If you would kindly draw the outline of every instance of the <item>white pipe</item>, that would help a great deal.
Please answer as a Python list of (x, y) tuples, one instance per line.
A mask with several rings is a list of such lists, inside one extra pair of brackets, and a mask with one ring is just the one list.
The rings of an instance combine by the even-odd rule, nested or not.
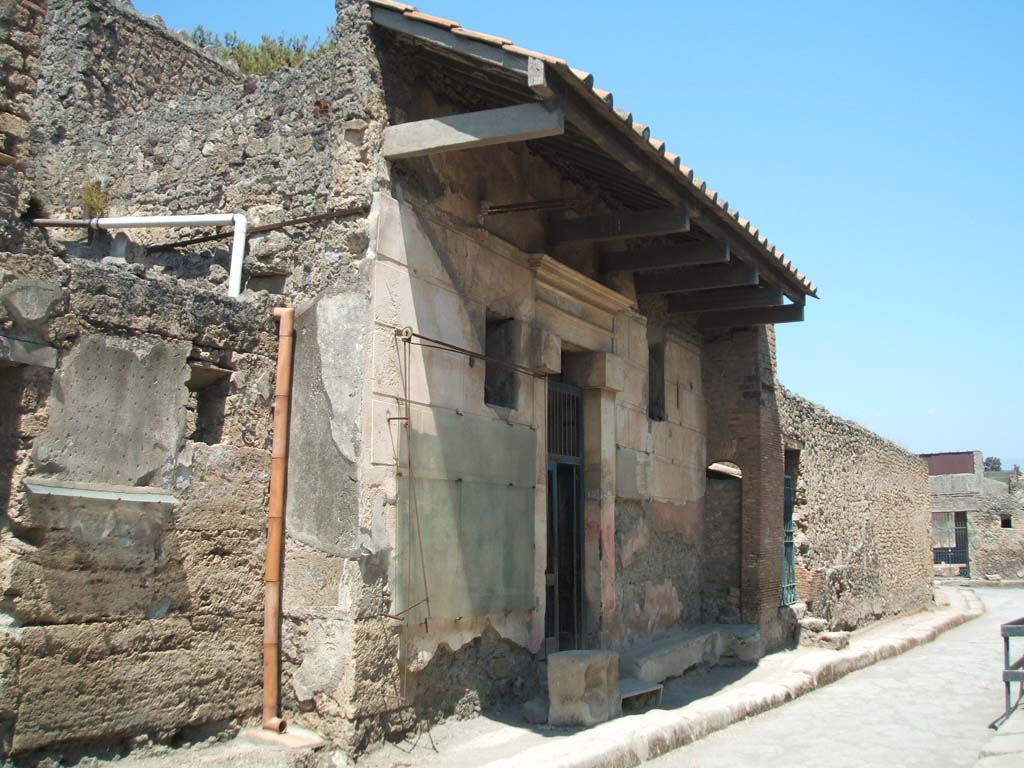
[(242, 271), (247, 234), (247, 220), (243, 213), (230, 213), (228, 214), (207, 214), (185, 215), (118, 217), (91, 218), (89, 225), (92, 229), (148, 228), (155, 227), (181, 227), (233, 225), (234, 229), (229, 274), (228, 293), (229, 297), (238, 298), (241, 292)]

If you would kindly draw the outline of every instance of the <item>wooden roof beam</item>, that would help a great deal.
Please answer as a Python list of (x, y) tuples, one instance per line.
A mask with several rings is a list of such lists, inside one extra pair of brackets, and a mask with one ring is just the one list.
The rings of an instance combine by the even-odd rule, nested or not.
[(799, 304), (790, 304), (784, 306), (733, 310), (702, 313), (697, 317), (697, 327), (701, 330), (707, 330), (755, 325), (777, 324), (804, 321), (804, 306)]
[(754, 268), (742, 263), (731, 263), (708, 266), (687, 268), (670, 271), (639, 274), (634, 278), (637, 294), (662, 294), (687, 293), (715, 289), (748, 286), (756, 286), (758, 282), (758, 273)]
[(554, 221), (550, 224), (548, 239), (553, 244), (584, 241), (597, 242), (688, 232), (690, 226), (689, 207), (683, 204), (670, 208), (641, 211), (622, 211), (606, 214)]
[(757, 286), (759, 287), (740, 287), (669, 296), (668, 301), (668, 312), (673, 313), (702, 313), (711, 311), (745, 309), (762, 307), (783, 306), (783, 292), (777, 287)]
[(706, 242), (676, 243), (665, 246), (653, 247), (631, 251), (602, 253), (600, 257), (600, 272), (639, 272), (676, 267), (681, 267), (728, 263), (731, 255), (728, 241), (708, 241)]
[(550, 101), (533, 103), (428, 119), (388, 126), (384, 131), (382, 155), (389, 161), (411, 158), (457, 150), (523, 141), (557, 135), (564, 133), (564, 112), (559, 102)]

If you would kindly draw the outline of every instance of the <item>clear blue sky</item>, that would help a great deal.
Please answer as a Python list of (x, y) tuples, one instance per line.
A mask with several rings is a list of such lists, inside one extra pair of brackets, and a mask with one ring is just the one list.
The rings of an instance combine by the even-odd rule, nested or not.
[[(810, 302), (805, 323), (779, 327), (779, 374), (787, 387), (918, 452), (975, 449), (1024, 465), (1024, 405), (1018, 397), (1024, 374), (1020, 320), (1024, 215), (1024, 3), (1018, 2), (756, 2), (591, 2), (428, 0), (420, 9), (561, 57), (595, 74), (596, 86), (615, 92), (615, 104), (628, 109), (771, 239), (820, 287), (821, 300)], [(140, 12), (161, 14), (170, 27), (203, 26), (254, 40), (263, 32), (320, 36), (333, 18), (333, 2), (136, 0)]]

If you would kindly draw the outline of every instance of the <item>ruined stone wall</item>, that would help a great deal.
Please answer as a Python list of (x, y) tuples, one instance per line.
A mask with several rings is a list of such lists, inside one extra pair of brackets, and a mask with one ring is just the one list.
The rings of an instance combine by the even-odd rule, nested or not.
[[(986, 478), (983, 482), (983, 491), (977, 503), (978, 510), (967, 513), (968, 533), (968, 550), (972, 578), (1024, 579), (1024, 490), (1018, 481), (994, 481)], [(1004, 520), (1008, 520), (1010, 527), (1004, 527)]]
[[(323, 296), (368, 296), (368, 276), (361, 265), (368, 241), (367, 212), (376, 176), (383, 103), (363, 3), (340, 9), (344, 20), (338, 54), (243, 85), (231, 76), (220, 86), (200, 59), (192, 72), (176, 56), (195, 56), (195, 51), (164, 51), (168, 71), (177, 66), (183, 79), (173, 101), (146, 100), (138, 90), (145, 77), (161, 78), (145, 57), (163, 49), (137, 36), (159, 35), (130, 13), (99, 3), (61, 3), (60, 13), (89, 12), (82, 33), (108, 35), (119, 47), (111, 62), (68, 62), (112, 85), (120, 65), (140, 75), (137, 84), (125, 83), (140, 113), (110, 115), (126, 106), (88, 87), (82, 94), (93, 102), (69, 102), (65, 131), (34, 130), (30, 174), (18, 179), (18, 197), (51, 215), (81, 217), (83, 184), (105, 178), (110, 198), (107, 214), (243, 211), (254, 225), (350, 206), (355, 216), (250, 238), (242, 299), (226, 298), (226, 245), (147, 253), (141, 246), (197, 232), (128, 231), (115, 238), (50, 229), (45, 240), (14, 220), (0, 247), (0, 336), (31, 346), (39, 364), (0, 368), (0, 491), (5, 501), (0, 543), (4, 665), (0, 731), (5, 751), (115, 752), (139, 739), (176, 740), (249, 721), (259, 710), (263, 554), (276, 336), (271, 306)], [(342, 676), (314, 675), (328, 694), (319, 711), (295, 673), (312, 656), (338, 667), (336, 628), (355, 613), (374, 565), (338, 539), (323, 495), (289, 499), (283, 628), (285, 708), (315, 728), (349, 703), (330, 698)], [(315, 397), (336, 396), (346, 385), (301, 338), (294, 385)], [(353, 503), (359, 487), (348, 483), (331, 503)], [(358, 423), (360, 415), (337, 400), (336, 418)], [(300, 464), (326, 451), (323, 443), (305, 451), (298, 440)], [(64, 54), (105, 56), (110, 50), (99, 44)], [(54, 46), (75, 46), (80, 38), (50, 37)], [(339, 320), (365, 325), (366, 309)], [(346, 368), (360, 391), (359, 365)], [(142, 41), (151, 51), (126, 50)], [(41, 126), (54, 115), (43, 106)], [(54, 65), (62, 51), (47, 53)]]
[(922, 459), (856, 424), (837, 417), (793, 393), (783, 390), (779, 408), (786, 440), (801, 445), (796, 483), (795, 524), (800, 597), (814, 614), (828, 620), (832, 629), (852, 629), (881, 617), (926, 608), (932, 601), (932, 582), (930, 531), (930, 500), (927, 467)]
[[(99, 125), (76, 122), (63, 142), (53, 146), (41, 139), (33, 145), (33, 193), (48, 216), (81, 218), (84, 187), (100, 180), (108, 198), (105, 215), (138, 215), (243, 212), (252, 226), (369, 205), (377, 157), (372, 148), (380, 135), (379, 98), (356, 64), (339, 55), (310, 61), (297, 70), (282, 70), (247, 87), (236, 83), (151, 106), (140, 114), (119, 116)], [(249, 288), (291, 295), (299, 300), (317, 295), (352, 268), (351, 257), (366, 250), (365, 214), (251, 237), (244, 272)], [(102, 255), (148, 275), (165, 275), (211, 288), (226, 282), (230, 240), (182, 251), (146, 251), (139, 246), (196, 236), (196, 229), (184, 230), (128, 230), (118, 233), (116, 247), (104, 242)], [(73, 253), (87, 255), (81, 231), (53, 230), (54, 237), (67, 241)]]
[(6, 3), (0, 10), (0, 68), (3, 85), (0, 95), (0, 238), (6, 251), (26, 247), (26, 239), (33, 239), (17, 221), (27, 205), (27, 196), (21, 193), (19, 175), (24, 172), (27, 159), (33, 97), (36, 91), (36, 77), (46, 10), (46, 0), (20, 0)]
[[(1, 369), (4, 523), (0, 538), (0, 604), (5, 615), (4, 750), (22, 753), (38, 750), (111, 747), (142, 733), (158, 740), (190, 735), (202, 727), (237, 722), (258, 711), (261, 634), (261, 566), (269, 460), (268, 441), (275, 341), (267, 298), (238, 303), (218, 294), (144, 280), (117, 267), (54, 256), (2, 256), (3, 334), (34, 340), (54, 350), (55, 369), (28, 365)], [(192, 368), (204, 364), (224, 374), (208, 391), (189, 384)], [(210, 402), (222, 414), (215, 433), (199, 428), (199, 416)]]
[(180, 33), (166, 29), (159, 18), (147, 17), (135, 11), (130, 2), (113, 0), (53, 0), (49, 5), (44, 53), (41, 62), (39, 98), (33, 127), (39, 136), (59, 144), (61, 135), (80, 122), (102, 122), (116, 116), (140, 112), (154, 104), (179, 96), (191, 95), (242, 79), (237, 69), (191, 43)]

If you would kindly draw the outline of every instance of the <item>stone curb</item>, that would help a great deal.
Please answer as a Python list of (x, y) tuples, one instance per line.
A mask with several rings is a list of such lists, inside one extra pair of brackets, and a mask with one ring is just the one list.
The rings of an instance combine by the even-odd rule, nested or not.
[(527, 750), (513, 757), (487, 763), (488, 768), (509, 768), (526, 765), (554, 768), (630, 768), (696, 741), (727, 726), (774, 708), (856, 671), (929, 642), (942, 633), (983, 614), (984, 606), (972, 590), (950, 590), (952, 605), (940, 615), (900, 630), (887, 637), (857, 641), (842, 651), (821, 650), (811, 654), (796, 667), (771, 682), (752, 683), (736, 690), (710, 696), (678, 710), (658, 710), (609, 722), (552, 743)]

